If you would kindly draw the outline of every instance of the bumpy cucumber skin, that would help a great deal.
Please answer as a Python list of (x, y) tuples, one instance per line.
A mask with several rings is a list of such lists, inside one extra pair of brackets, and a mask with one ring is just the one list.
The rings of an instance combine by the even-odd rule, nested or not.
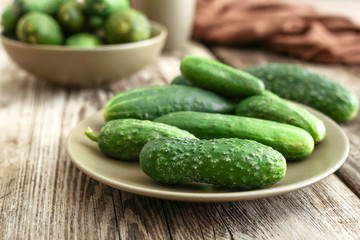
[(104, 109), (104, 117), (106, 121), (122, 118), (130, 118), (151, 120), (162, 115), (172, 112), (188, 110), (206, 112), (231, 113), (234, 111), (235, 105), (232, 103), (209, 91), (194, 87), (175, 85), (157, 85), (159, 86), (154, 86), (136, 89), (121, 93), (115, 96), (108, 101)]
[(267, 120), (246, 117), (220, 114), (210, 113), (205, 113), (186, 111), (170, 113), (155, 119), (154, 121), (172, 125), (188, 131), (201, 139), (226, 138), (237, 138), (254, 140), (271, 147), (283, 154), (287, 160), (293, 160), (303, 158), (311, 154), (314, 148), (314, 141), (311, 135), (303, 129), (290, 125)]
[(98, 139), (98, 145), (101, 151), (107, 156), (115, 159), (126, 160), (138, 160), (141, 149), (148, 141), (159, 138), (170, 137), (177, 137), (198, 139), (193, 134), (175, 127), (160, 123), (157, 123), (145, 120), (129, 119), (120, 119), (118, 120), (113, 120), (105, 123), (100, 132)]
[(171, 184), (193, 182), (207, 183), (217, 185), (224, 187), (232, 187), (249, 189), (262, 187), (274, 184), (279, 181), (285, 176), (286, 170), (286, 160), (281, 154), (270, 147), (266, 146), (255, 141), (242, 139), (220, 139), (204, 140), (173, 138), (152, 140), (145, 145), (140, 154), (140, 165), (145, 174), (160, 183)]
[(217, 61), (194, 56), (187, 56), (182, 59), (180, 66), (181, 73), (193, 83), (193, 84), (202, 88), (210, 90), (227, 97), (243, 97), (262, 94), (261, 93), (264, 89), (264, 85), (260, 79), (246, 72), (236, 69)]
[(63, 40), (63, 36), (60, 27), (56, 21), (50, 16), (44, 13), (38, 12), (31, 12), (21, 17), (17, 25), (16, 34), (17, 37), (20, 41), (32, 44), (57, 45), (62, 44)]
[(296, 101), (312, 107), (327, 115), (334, 120), (339, 123), (347, 122), (355, 118), (359, 110), (359, 100), (355, 94), (344, 86), (326, 76), (320, 75), (307, 69), (297, 66), (285, 64), (269, 64), (267, 65), (260, 65), (246, 69), (246, 71), (258, 77), (264, 82), (267, 89), (277, 94), (281, 97)]
[(326, 129), (324, 124), (321, 120), (311, 113), (303, 108), (284, 99), (266, 96), (254, 96), (246, 99), (240, 102), (236, 107), (236, 115), (264, 119), (292, 125), (299, 127), (305, 130), (310, 133), (316, 143), (317, 143), (323, 140), (326, 134)]
[[(174, 78), (171, 83), (173, 85), (177, 85), (192, 86), (197, 87), (183, 75), (179, 75)], [(237, 103), (241, 100), (245, 98), (243, 96), (242, 98), (236, 97), (226, 97), (224, 98), (232, 102)], [(265, 90), (259, 95), (264, 95), (269, 96), (278, 97), (277, 95), (267, 90)]]

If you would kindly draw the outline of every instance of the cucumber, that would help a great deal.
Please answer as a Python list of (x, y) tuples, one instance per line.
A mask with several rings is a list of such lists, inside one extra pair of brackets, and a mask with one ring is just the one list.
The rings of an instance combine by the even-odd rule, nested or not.
[(180, 76), (176, 76), (172, 81), (171, 84), (181, 85), (190, 86), (194, 86), (187, 78), (182, 75), (178, 75)]
[(278, 95), (268, 90), (264, 90), (260, 95), (261, 96), (265, 96), (269, 97), (280, 98)]
[(175, 85), (159, 85), (148, 87), (135, 89), (121, 93), (115, 96), (108, 101), (104, 109), (104, 117), (106, 121), (121, 118), (130, 118), (151, 120), (167, 113), (178, 111), (190, 110), (194, 111), (209, 112), (232, 113), (236, 105), (222, 98), (214, 93), (195, 87)]
[[(171, 82), (172, 85), (181, 85), (190, 86), (194, 86), (187, 78), (182, 75), (179, 75), (175, 77)], [(279, 97), (276, 94), (271, 92), (267, 90), (264, 90), (260, 95), (272, 96), (273, 97)], [(232, 98), (227, 98), (229, 101), (234, 102), (238, 102), (243, 99), (241, 99), (234, 97)]]
[(181, 73), (195, 85), (202, 88), (212, 91), (227, 97), (244, 97), (261, 94), (264, 89), (264, 85), (260, 79), (244, 71), (236, 69), (217, 61), (194, 56), (186, 56), (181, 61), (180, 67)]
[(256, 66), (246, 69), (246, 71), (260, 78), (265, 84), (266, 88), (284, 98), (299, 102), (314, 108), (327, 115), (334, 120), (339, 123), (347, 122), (355, 118), (359, 110), (359, 102), (357, 97), (354, 93), (344, 86), (328, 77), (321, 75), (304, 68), (298, 66), (285, 64), (269, 64)]
[[(191, 86), (196, 87), (195, 85), (184, 76), (183, 75), (179, 75), (172, 80), (171, 84), (174, 85), (178, 85)], [(241, 98), (235, 97), (226, 97), (224, 98), (232, 102), (237, 103), (239, 102)], [(265, 92), (264, 90), (263, 93)]]
[(254, 96), (246, 99), (240, 102), (236, 107), (236, 115), (251, 117), (269, 120), (292, 125), (299, 127), (305, 130), (310, 133), (316, 143), (317, 143), (323, 140), (326, 134), (326, 129), (324, 124), (321, 120), (311, 113), (303, 108), (295, 104), (284, 99), (266, 96)]
[(283, 154), (286, 159), (290, 160), (303, 158), (311, 154), (314, 148), (314, 141), (310, 134), (303, 129), (290, 125), (267, 120), (246, 117), (220, 114), (210, 113), (205, 113), (186, 111), (170, 113), (155, 119), (154, 121), (172, 125), (188, 131), (201, 139), (226, 138), (237, 138), (254, 140), (269, 146)]
[(151, 38), (151, 25), (146, 15), (134, 9), (128, 9), (113, 13), (107, 19), (105, 23), (105, 33), (107, 41), (110, 44), (124, 43), (135, 42), (145, 40)]
[(285, 176), (286, 170), (286, 160), (281, 154), (270, 147), (266, 146), (255, 141), (242, 139), (220, 139), (204, 140), (173, 138), (152, 140), (145, 145), (140, 154), (140, 165), (143, 172), (151, 178), (158, 182), (168, 184), (195, 182), (205, 183), (217, 185), (224, 187), (232, 187), (248, 189), (258, 188), (274, 184), (279, 181)]
[(84, 133), (92, 140), (97, 141), (100, 149), (106, 156), (116, 159), (127, 160), (138, 160), (141, 149), (148, 141), (159, 138), (168, 137), (196, 138), (193, 134), (175, 127), (160, 123), (153, 122), (145, 120), (129, 119), (120, 119), (118, 120), (113, 120), (105, 123), (101, 129), (98, 137), (90, 128)]
[(102, 41), (96, 36), (93, 34), (87, 33), (83, 32), (85, 33), (78, 33), (73, 35), (66, 39), (65, 44), (65, 45), (73, 47), (84, 48), (93, 48), (102, 45)]
[(89, 15), (93, 15), (100, 16), (105, 18), (109, 17), (112, 13), (129, 9), (129, 5), (130, 5), (128, 0), (85, 0), (85, 8)]
[(99, 16), (87, 16), (85, 23), (86, 29), (90, 31), (95, 31), (100, 29), (103, 28), (105, 21), (105, 19)]
[(33, 44), (54, 45), (58, 45), (62, 44), (63, 40), (63, 35), (59, 24), (55, 20), (54, 18), (47, 14), (40, 12), (29, 12), (20, 18), (17, 25), (16, 31), (16, 35), (19, 40), (26, 43)]
[(68, 0), (14, 0), (14, 4), (20, 11), (23, 14), (31, 12), (42, 12), (50, 15), (54, 15), (57, 11), (61, 4), (67, 1)]
[(1, 24), (3, 28), (3, 32), (6, 33), (14, 34), (16, 30), (16, 25), (20, 16), (19, 10), (14, 6), (12, 5), (10, 6), (8, 6), (4, 11), (1, 16)]
[(83, 9), (83, 5), (81, 3), (74, 1), (68, 1), (61, 5), (58, 11), (57, 12), (57, 20), (60, 25), (65, 32), (69, 34), (72, 34), (77, 33), (84, 30), (85, 22), (85, 14)]

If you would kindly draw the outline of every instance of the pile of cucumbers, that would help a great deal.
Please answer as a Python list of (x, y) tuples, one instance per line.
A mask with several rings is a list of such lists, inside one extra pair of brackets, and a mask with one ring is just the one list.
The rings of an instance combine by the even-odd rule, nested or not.
[(5, 35), (23, 42), (31, 44), (56, 45), (64, 45), (85, 48), (92, 48), (104, 44), (110, 44), (127, 43), (145, 40), (151, 37), (151, 27), (148, 18), (142, 13), (134, 9), (130, 8), (128, 0), (85, 0), (81, 2), (74, 0), (14, 0), (13, 4), (7, 7), (3, 13), (1, 20), (3, 31)]
[(298, 66), (282, 64), (259, 65), (243, 71), (213, 60), (192, 56), (187, 56), (182, 59), (180, 67), (181, 75), (175, 78), (171, 85), (150, 86), (131, 90), (117, 94), (109, 100), (103, 110), (105, 122), (98, 135), (89, 128), (85, 133), (91, 139), (98, 142), (99, 148), (106, 156), (121, 160), (139, 160), (142, 171), (158, 183), (171, 184), (190, 182), (207, 183), (231, 188), (246, 189), (260, 188), (277, 183), (285, 176), (287, 161), (302, 160), (312, 153), (317, 144), (324, 140), (326, 133), (325, 125), (320, 119), (299, 105), (287, 99), (297, 101), (317, 109), (340, 123), (352, 120), (359, 112), (359, 103), (356, 95), (347, 88), (331, 79)]

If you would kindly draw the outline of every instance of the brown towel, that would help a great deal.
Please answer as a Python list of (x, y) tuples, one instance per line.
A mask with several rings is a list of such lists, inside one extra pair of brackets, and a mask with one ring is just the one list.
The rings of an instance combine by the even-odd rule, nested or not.
[(198, 0), (194, 23), (193, 38), (200, 41), (230, 45), (241, 45), (252, 44), (272, 50), (289, 54), (296, 57), (309, 61), (325, 63), (335, 63), (360, 64), (360, 27), (343, 17), (320, 14), (308, 7), (288, 4), (276, 1), (268, 0)]

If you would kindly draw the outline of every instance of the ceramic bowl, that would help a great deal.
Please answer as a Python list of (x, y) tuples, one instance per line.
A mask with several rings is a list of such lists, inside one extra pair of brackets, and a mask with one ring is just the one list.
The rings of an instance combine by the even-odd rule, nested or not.
[(26, 44), (2, 35), (1, 36), (2, 43), (4, 48), (12, 60), (22, 68), (35, 75), (41, 79), (65, 86), (80, 87), (90, 87), (97, 86), (121, 80), (122, 77), (129, 75), (142, 68), (156, 58), (161, 52), (164, 45), (167, 34), (166, 28), (160, 24), (155, 22), (151, 22), (152, 33), (151, 38), (139, 42), (119, 44), (105, 45), (89, 49), (78, 48), (63, 46), (37, 45)]

